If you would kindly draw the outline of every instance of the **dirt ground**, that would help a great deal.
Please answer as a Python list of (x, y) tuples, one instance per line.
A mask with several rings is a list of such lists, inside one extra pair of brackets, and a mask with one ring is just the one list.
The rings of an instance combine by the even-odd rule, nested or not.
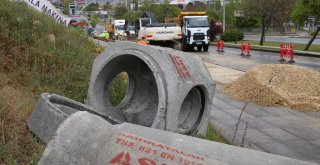
[(270, 105), (287, 106), (296, 110), (304, 112), (320, 112), (320, 72), (310, 69), (293, 65), (275, 64), (267, 64), (254, 67), (236, 80), (224, 86), (223, 89), (226, 93), (240, 100), (248, 102), (254, 102), (265, 105)]

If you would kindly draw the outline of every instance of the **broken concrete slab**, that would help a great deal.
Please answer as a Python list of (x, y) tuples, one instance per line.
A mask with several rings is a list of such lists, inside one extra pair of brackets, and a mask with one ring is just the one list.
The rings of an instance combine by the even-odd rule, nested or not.
[[(119, 121), (124, 122), (129, 122), (154, 128), (187, 134), (206, 130), (207, 115), (210, 110), (215, 85), (207, 69), (199, 57), (195, 57), (189, 54), (171, 49), (153, 46), (143, 45), (130, 42), (116, 42), (109, 47), (99, 56), (95, 60), (93, 66), (87, 98), (87, 104), (98, 111), (113, 117)], [(111, 106), (107, 92), (110, 83), (116, 75), (123, 72), (127, 72), (129, 80), (128, 91), (122, 102), (117, 106)]]
[(100, 116), (109, 121), (109, 122), (114, 124), (119, 122), (103, 114), (95, 112), (95, 110), (88, 106), (75, 101), (55, 94), (43, 93), (41, 96), (28, 121), (28, 126), (31, 131), (40, 138), (43, 142), (48, 143), (52, 138), (54, 136), (57, 129), (60, 124), (72, 114), (79, 111), (86, 111)]

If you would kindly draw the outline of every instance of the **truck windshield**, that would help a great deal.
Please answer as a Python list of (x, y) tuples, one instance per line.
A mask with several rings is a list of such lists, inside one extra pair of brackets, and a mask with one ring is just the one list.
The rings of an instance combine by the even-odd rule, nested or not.
[(209, 26), (207, 18), (188, 18), (186, 19), (187, 25), (187, 27), (191, 28), (194, 27), (207, 27)]
[(146, 27), (147, 24), (150, 24), (151, 20), (150, 22), (150, 19), (142, 19), (141, 21), (141, 25), (142, 27)]
[(127, 31), (134, 31), (134, 28), (136, 27), (132, 26), (128, 26), (127, 29)]
[(120, 26), (116, 26), (116, 30), (121, 31), (119, 30), (124, 30), (124, 26), (122, 25), (118, 25)]

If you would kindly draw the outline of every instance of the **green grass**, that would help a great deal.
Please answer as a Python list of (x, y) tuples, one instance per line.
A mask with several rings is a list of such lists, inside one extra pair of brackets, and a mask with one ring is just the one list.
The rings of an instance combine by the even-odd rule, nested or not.
[(197, 135), (197, 134), (193, 136), (208, 140), (222, 143), (229, 144), (230, 144), (228, 140), (223, 137), (214, 127), (211, 123), (209, 123), (207, 129), (206, 135), (205, 136), (201, 135)]
[[(268, 41), (264, 42), (263, 46), (269, 46), (276, 47), (280, 47), (280, 44), (282, 43), (276, 42), (271, 42)], [(311, 45), (308, 51), (313, 52), (320, 52), (320, 45)], [(306, 45), (307, 44), (293, 44), (295, 50), (299, 50), (303, 51)], [(258, 45), (259, 47), (260, 42), (258, 41), (250, 41), (250, 44), (253, 45)], [(225, 42), (227, 43), (234, 44), (234, 42)], [(238, 41), (238, 44), (241, 44), (241, 41)], [(289, 43), (283, 43), (286, 44), (291, 44)]]
[(215, 129), (211, 123), (209, 123), (208, 126), (206, 136), (205, 135), (204, 139), (218, 142), (223, 143), (229, 144), (228, 140), (227, 140)]
[(123, 72), (119, 74), (113, 79), (108, 88), (108, 98), (112, 106), (116, 106), (120, 104), (124, 98), (127, 92), (128, 86), (129, 85), (128, 78), (128, 74), (125, 72)]
[[(96, 54), (94, 52), (94, 45), (80, 30), (63, 26), (53, 21), (53, 19), (33, 10), (23, 3), (17, 3), (6, 0), (2, 0), (0, 7), (0, 94), (0, 164), (36, 164), (45, 146), (27, 129), (27, 121), (41, 93), (46, 92), (62, 95), (81, 102), (86, 98), (92, 64)], [(54, 40), (50, 39), (49, 35), (55, 35)]]

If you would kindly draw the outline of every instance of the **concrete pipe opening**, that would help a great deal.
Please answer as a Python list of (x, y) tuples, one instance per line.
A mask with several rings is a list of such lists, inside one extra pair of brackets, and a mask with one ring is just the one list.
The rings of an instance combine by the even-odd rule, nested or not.
[(205, 97), (204, 92), (202, 87), (198, 86), (192, 88), (186, 96), (181, 106), (181, 108), (178, 117), (178, 127), (179, 133), (184, 134), (192, 134), (196, 130), (199, 125), (203, 115), (205, 106)]
[[(99, 73), (94, 89), (97, 103), (96, 108), (101, 110), (120, 121), (124, 122), (128, 122), (145, 126), (151, 127), (158, 111), (158, 104), (159, 100), (158, 95), (158, 87), (153, 73), (145, 62), (141, 59), (132, 55), (122, 55), (116, 57), (109, 61)], [(114, 83), (119, 77), (125, 77), (123, 81), (127, 81), (127, 84), (120, 81), (115, 83), (123, 83), (126, 87), (119, 87), (119, 89), (112, 87)], [(114, 101), (113, 95), (121, 93), (119, 97), (118, 101)]]

